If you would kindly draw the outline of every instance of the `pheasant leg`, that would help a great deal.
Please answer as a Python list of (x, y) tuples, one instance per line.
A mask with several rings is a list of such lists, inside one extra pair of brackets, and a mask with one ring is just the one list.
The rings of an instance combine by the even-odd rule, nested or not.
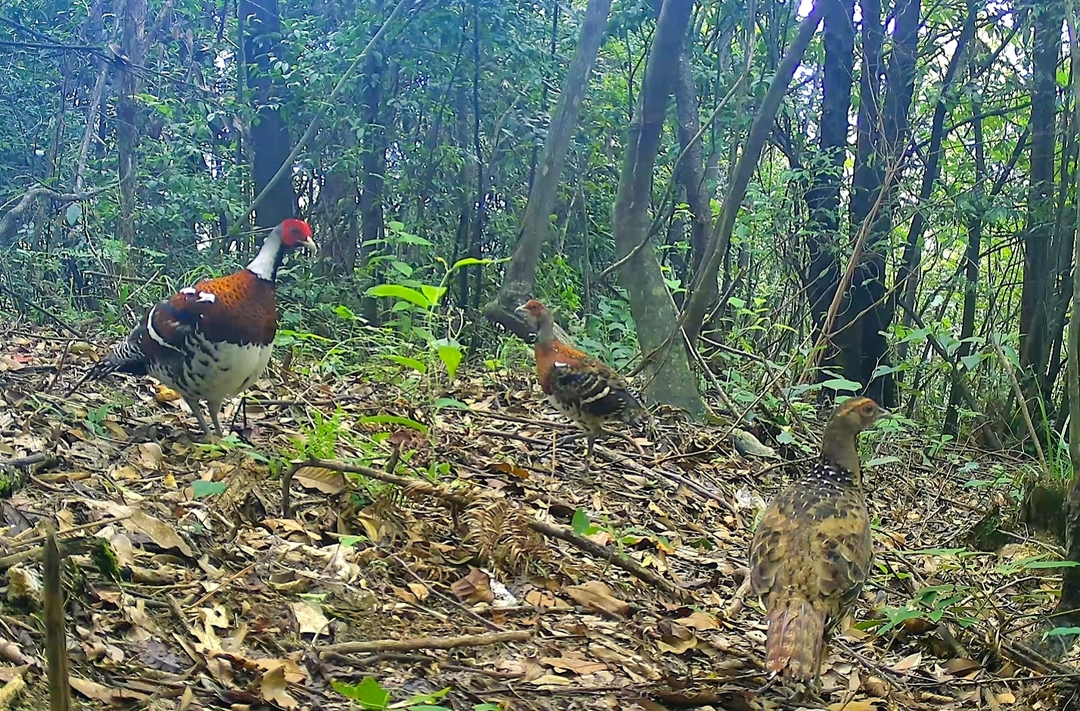
[(219, 413), (221, 406), (221, 402), (208, 401), (208, 407), (215, 432), (219, 438), (224, 436), (219, 420)]
[(585, 459), (584, 471), (585, 475), (589, 473), (597, 435), (596, 433), (591, 432), (587, 434), (587, 451)]
[(200, 404), (197, 400), (187, 404), (196, 418), (204, 434), (209, 435), (211, 431), (201, 410)]

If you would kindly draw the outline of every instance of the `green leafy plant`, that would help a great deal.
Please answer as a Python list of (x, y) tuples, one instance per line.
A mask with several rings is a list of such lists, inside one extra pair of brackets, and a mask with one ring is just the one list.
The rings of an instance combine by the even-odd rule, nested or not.
[[(441, 362), (450, 380), (454, 379), (463, 358), (463, 348), (447, 326), (447, 336), (435, 336), (439, 321), (437, 313), (443, 298), (447, 292), (449, 279), (457, 270), (472, 266), (486, 266), (498, 262), (490, 259), (463, 258), (450, 265), (439, 256), (434, 259), (444, 268), (439, 284), (427, 284), (413, 278), (414, 271), (399, 261), (389, 260), (400, 278), (394, 283), (378, 284), (367, 289), (366, 296), (394, 301), (392, 311), (399, 316), (393, 323), (413, 342), (419, 342), (421, 349), (409, 348), (407, 353), (383, 354), (384, 358), (424, 376), (430, 374), (432, 362)], [(392, 221), (388, 223), (387, 228), (392, 240), (404, 244), (430, 246), (430, 242), (405, 231), (404, 223)]]
[[(355, 702), (366, 711), (388, 711), (399, 709), (406, 711), (452, 711), (437, 702), (451, 691), (450, 686), (429, 694), (416, 694), (403, 701), (391, 703), (391, 693), (372, 677), (367, 677), (358, 684), (347, 684), (336, 681), (332, 682), (332, 687), (344, 696)], [(474, 711), (497, 711), (498, 706), (490, 704), (478, 704), (473, 706)]]

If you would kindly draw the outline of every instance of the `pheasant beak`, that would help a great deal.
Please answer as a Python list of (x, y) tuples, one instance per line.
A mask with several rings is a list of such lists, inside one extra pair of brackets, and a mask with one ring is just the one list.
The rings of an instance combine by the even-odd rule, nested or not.
[(515, 313), (527, 314), (527, 311), (524, 304), (522, 304), (515, 309)]
[(310, 238), (298, 243), (298, 246), (302, 248), (312, 256), (316, 256), (318, 253), (318, 247), (314, 240)]
[(877, 419), (890, 419), (896, 416), (893, 412), (882, 407), (879, 407), (879, 413)]

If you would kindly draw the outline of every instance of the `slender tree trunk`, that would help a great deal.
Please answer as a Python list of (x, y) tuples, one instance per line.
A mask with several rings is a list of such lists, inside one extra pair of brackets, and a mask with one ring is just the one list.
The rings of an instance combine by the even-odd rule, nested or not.
[(733, 170), (730, 184), (722, 206), (710, 232), (709, 244), (703, 264), (694, 281), (690, 298), (679, 321), (690, 344), (696, 343), (709, 307), (709, 290), (704, 286), (707, 281), (716, 281), (721, 262), (730, 242), (736, 216), (766, 141), (772, 130), (776, 113), (821, 19), (821, 0), (818, 0), (811, 12), (803, 21), (795, 38), (778, 66), (749, 131), (741, 154)]
[(1036, 11), (1032, 13), (1034, 27), (1032, 97), (1029, 123), (1031, 128), (1030, 175), (1027, 222), (1024, 233), (1024, 266), (1020, 324), (1020, 362), (1024, 375), (1024, 393), (1032, 413), (1041, 413), (1036, 401), (1047, 395), (1045, 378), (1050, 346), (1048, 304), (1051, 294), (1049, 274), (1054, 252), (1054, 173), (1057, 71), (1061, 46), (1062, 4), (1057, 0), (1045, 0), (1036, 3)]
[[(1064, 508), (1066, 523), (1066, 559), (1080, 564), (1080, 212), (1074, 212), (1072, 225), (1073, 245), (1071, 310), (1072, 316), (1069, 326), (1067, 375), (1067, 390), (1069, 394), (1070, 423), (1068, 446), (1073, 473), (1073, 480), (1068, 491)], [(1080, 567), (1068, 567), (1063, 570), (1061, 597), (1047, 627), (1074, 627), (1080, 625)], [(1067, 16), (1069, 28), (1074, 120), (1080, 124), (1080, 43), (1076, 40), (1077, 24), (1073, 2), (1069, 0)], [(1069, 648), (1076, 639), (1076, 635), (1064, 635), (1046, 639), (1053, 640), (1053, 656), (1059, 656)], [(1080, 186), (1080, 181), (1075, 181), (1074, 189)], [(1074, 180), (1080, 172), (1074, 170)]]
[[(689, 35), (680, 50), (675, 86), (676, 112), (680, 149), (685, 152), (677, 177), (683, 187), (692, 217), (691, 228), (691, 268), (687, 284), (700, 268), (707, 249), (709, 228), (712, 218), (710, 195), (705, 177), (702, 145), (700, 139), (691, 145), (691, 141), (701, 130), (697, 89), (689, 62), (690, 42)], [(717, 280), (705, 281), (704, 288), (713, 290), (709, 300), (711, 305), (715, 302), (717, 294)]]
[[(135, 241), (135, 220), (138, 126), (137, 110), (134, 97), (139, 91), (141, 83), (137, 74), (129, 68), (120, 72), (117, 111), (117, 143), (120, 197), (120, 213), (118, 227), (118, 237), (125, 245), (133, 245)], [(145, 62), (146, 41), (145, 28), (147, 9), (146, 0), (123, 0), (123, 24), (121, 50), (132, 64), (142, 66)], [(123, 265), (125, 271), (135, 265)]]
[(658, 20), (646, 66), (637, 109), (629, 127), (623, 165), (613, 211), (613, 227), (618, 257), (625, 260), (619, 271), (620, 281), (627, 293), (641, 348), (647, 359), (644, 376), (648, 382), (646, 391), (654, 401), (668, 403), (685, 409), (695, 418), (703, 414), (704, 408), (680, 335), (672, 332), (676, 322), (676, 313), (653, 250), (647, 245), (641, 249), (637, 248), (649, 239), (649, 208), (654, 168), (666, 112), (677, 73), (679, 53), (694, 0), (666, 0)]
[[(363, 78), (363, 113), (365, 128), (362, 143), (362, 165), (363, 173), (360, 197), (361, 239), (364, 243), (374, 244), (385, 236), (385, 228), (383, 206), (383, 196), (386, 167), (386, 123), (384, 119), (384, 82), (388, 79), (387, 62), (382, 47), (376, 47), (367, 58)], [(381, 15), (383, 9), (381, 0), (376, 3), (375, 13)]]
[[(902, 287), (903, 298), (907, 304), (915, 304), (921, 271), (922, 239), (926, 224), (926, 217), (922, 207), (929, 202), (940, 171), (941, 159), (944, 152), (943, 143), (947, 133), (944, 124), (954, 94), (955, 80), (960, 71), (969, 43), (974, 36), (978, 6), (973, 2), (968, 3), (968, 15), (942, 82), (941, 93), (932, 118), (930, 143), (927, 151), (928, 159), (924, 173), (916, 212), (912, 219), (901, 265), (896, 280)], [(908, 342), (903, 340), (897, 347), (897, 359), (902, 362), (906, 357)], [(901, 318), (901, 323), (909, 328), (912, 322), (909, 314), (905, 312)], [(982, 184), (977, 182), (976, 190), (984, 192)], [(980, 125), (981, 132), (981, 119), (975, 119)], [(969, 245), (971, 240), (971, 233), (969, 229)], [(975, 151), (982, 150), (980, 145)]]
[[(280, 168), (291, 151), (292, 145), (287, 126), (275, 105), (282, 100), (283, 87), (277, 86), (271, 76), (271, 56), (281, 52), (275, 50), (276, 36), (280, 36), (281, 27), (278, 0), (239, 0), (239, 12), (246, 30), (244, 53), (248, 62), (246, 76), (248, 86), (254, 91), (255, 119), (251, 128), (252, 172), (255, 196), (259, 194)], [(255, 222), (258, 227), (269, 228), (296, 214), (297, 198), (291, 177), (280, 181), (256, 210)]]
[(484, 308), (485, 316), (524, 339), (530, 330), (514, 313), (515, 308), (530, 298), (542, 249), (549, 236), (550, 218), (555, 204), (558, 187), (582, 102), (587, 91), (589, 78), (603, 37), (612, 0), (589, 0), (576, 49), (566, 76), (544, 145), (537, 176), (532, 184), (515, 252), (508, 266), (498, 296)]
[[(972, 101), (975, 168), (975, 177), (972, 189), (972, 197), (975, 204), (974, 214), (967, 222), (967, 236), (968, 240), (964, 263), (965, 279), (965, 290), (961, 321), (960, 343), (956, 354), (958, 362), (962, 365), (971, 352), (971, 338), (974, 333), (978, 286), (979, 259), (983, 224), (982, 212), (985, 208), (985, 194), (984, 183), (986, 176), (985, 146), (981, 114), (982, 104), (977, 92)], [(962, 400), (955, 382), (950, 393), (950, 401), (943, 425), (943, 432), (954, 436), (958, 434), (958, 407)], [(971, 370), (964, 364), (965, 373)]]
[[(822, 107), (819, 129), (821, 158), (829, 169), (814, 172), (812, 185), (806, 196), (810, 220), (808, 235), (809, 267), (803, 278), (814, 326), (813, 335), (815, 343), (840, 280), (840, 266), (837, 253), (841, 240), (839, 209), (842, 169), (847, 157), (847, 140), (853, 78), (855, 37), (853, 16), (855, 0), (820, 0), (824, 22), (824, 66), (822, 84)], [(839, 355), (836, 349), (827, 343), (828, 350), (823, 354), (823, 364), (830, 367)]]

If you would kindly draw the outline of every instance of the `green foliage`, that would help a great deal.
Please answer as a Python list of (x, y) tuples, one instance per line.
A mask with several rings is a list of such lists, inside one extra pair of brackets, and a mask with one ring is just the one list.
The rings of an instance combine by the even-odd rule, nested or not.
[[(414, 695), (402, 702), (391, 703), (391, 695), (374, 677), (367, 677), (358, 684), (347, 684), (337, 681), (332, 681), (332, 687), (339, 693), (355, 702), (366, 711), (386, 711), (390, 709), (403, 709), (407, 711), (451, 711), (446, 707), (436, 703), (452, 690), (448, 687), (434, 693)], [(493, 711), (499, 707), (489, 704), (479, 704), (473, 706), (474, 711)]]

